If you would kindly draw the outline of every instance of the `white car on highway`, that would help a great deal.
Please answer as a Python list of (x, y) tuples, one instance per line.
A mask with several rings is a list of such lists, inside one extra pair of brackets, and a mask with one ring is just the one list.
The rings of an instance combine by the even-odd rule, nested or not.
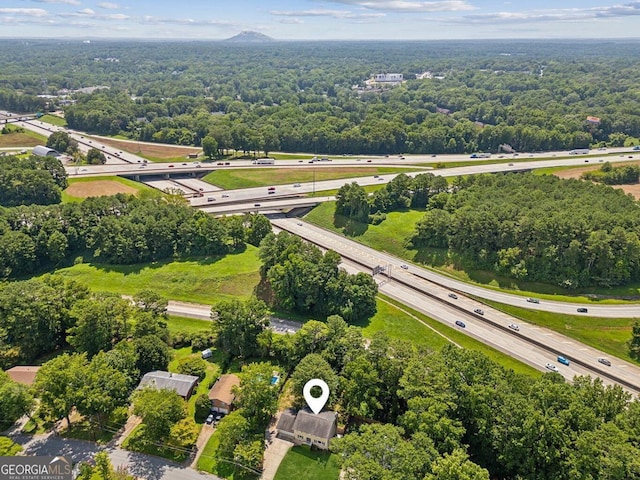
[(557, 366), (551, 363), (548, 363), (544, 366), (548, 369), (555, 372), (559, 372), (559, 370)]

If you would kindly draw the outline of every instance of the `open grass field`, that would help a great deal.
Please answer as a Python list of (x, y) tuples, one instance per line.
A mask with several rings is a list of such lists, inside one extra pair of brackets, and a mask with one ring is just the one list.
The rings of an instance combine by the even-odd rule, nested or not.
[(203, 150), (198, 147), (189, 147), (161, 144), (154, 144), (142, 142), (120, 140), (111, 138), (101, 137), (99, 139), (95, 139), (95, 141), (101, 142), (114, 148), (136, 154), (155, 162), (161, 162), (184, 161), (189, 154), (199, 153)]
[(559, 314), (548, 312), (535, 311), (488, 301), (483, 302), (504, 312), (533, 324), (545, 327), (601, 350), (611, 355), (631, 362), (640, 364), (629, 356), (627, 344), (631, 337), (632, 329), (635, 319), (623, 319), (592, 317)]
[(196, 260), (167, 261), (138, 265), (104, 265), (97, 263), (84, 263), (57, 270), (56, 273), (88, 285), (93, 291), (104, 291), (132, 295), (142, 290), (152, 288), (159, 294), (168, 299), (205, 304), (211, 304), (221, 300), (227, 300), (236, 298), (245, 299), (249, 298), (260, 281), (259, 271), (260, 261), (257, 255), (257, 247), (248, 246), (242, 253)]
[[(211, 387), (209, 386), (221, 375), (221, 368), (217, 361), (221, 358), (222, 354), (217, 354), (206, 360), (207, 364), (207, 368), (204, 379), (201, 380), (187, 403), (187, 410), (189, 418), (193, 418), (195, 411), (195, 405), (198, 395), (207, 394)], [(168, 371), (175, 373), (179, 373), (178, 366), (182, 360), (189, 358), (201, 358), (200, 351), (193, 352), (191, 346), (172, 350), (172, 359), (169, 365)]]
[(334, 221), (335, 202), (324, 202), (313, 209), (304, 219), (319, 226), (344, 235), (374, 249), (387, 252), (457, 279), (496, 290), (523, 296), (536, 296), (542, 299), (580, 303), (619, 304), (637, 302), (640, 297), (640, 284), (608, 288), (587, 288), (570, 291), (554, 285), (522, 281), (500, 276), (488, 271), (464, 269), (460, 262), (451, 259), (445, 250), (429, 248), (419, 249), (407, 249), (404, 245), (404, 240), (413, 230), (415, 223), (423, 217), (422, 211), (412, 210), (388, 213), (386, 220), (378, 225), (370, 225), (358, 222), (348, 222), (342, 217)]
[(107, 177), (73, 178), (69, 179), (69, 187), (63, 191), (62, 196), (63, 203), (77, 202), (81, 201), (85, 198), (106, 195), (114, 195), (118, 193), (136, 194), (141, 191), (145, 190), (150, 191), (155, 191), (157, 190), (135, 181), (115, 176)]
[(234, 189), (286, 184), (311, 182), (315, 181), (332, 180), (343, 178), (353, 178), (379, 174), (398, 173), (416, 171), (416, 168), (372, 167), (339, 167), (333, 168), (280, 168), (276, 167), (270, 168), (253, 168), (218, 170), (205, 176), (203, 180), (209, 183), (225, 189)]
[(203, 331), (210, 332), (212, 323), (207, 320), (196, 319), (177, 316), (169, 316), (166, 321), (170, 333), (180, 332), (195, 333)]
[(56, 115), (46, 114), (37, 120), (41, 121), (54, 125), (54, 126), (65, 127), (67, 126), (67, 123), (65, 119), (61, 117)]
[(0, 134), (0, 148), (25, 148), (34, 147), (40, 145), (45, 145), (47, 139), (43, 136), (37, 134), (28, 130), (24, 130), (24, 132), (15, 132)]
[(338, 480), (340, 472), (340, 468), (335, 455), (328, 452), (312, 450), (307, 446), (294, 446), (285, 456), (275, 476), (275, 480), (307, 479), (320, 480)]

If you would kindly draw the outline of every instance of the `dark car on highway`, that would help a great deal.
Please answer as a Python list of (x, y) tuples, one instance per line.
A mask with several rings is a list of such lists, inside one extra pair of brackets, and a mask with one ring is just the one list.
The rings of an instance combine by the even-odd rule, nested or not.
[(465, 323), (460, 320), (456, 320), (455, 323), (458, 326), (462, 328), (465, 328), (466, 327)]

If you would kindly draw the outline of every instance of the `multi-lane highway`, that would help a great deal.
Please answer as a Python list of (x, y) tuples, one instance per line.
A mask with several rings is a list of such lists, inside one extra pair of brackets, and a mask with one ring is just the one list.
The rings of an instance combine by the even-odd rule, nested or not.
[[(564, 377), (570, 380), (575, 375), (586, 375), (599, 376), (607, 383), (618, 383), (636, 394), (640, 393), (640, 367), (619, 359), (609, 357), (604, 353), (553, 331), (524, 322), (462, 295), (450, 296), (453, 292), (445, 286), (434, 283), (416, 274), (419, 270), (413, 267), (404, 270), (400, 259), (374, 251), (361, 250), (361, 246), (348, 241), (343, 242), (341, 237), (331, 238), (322, 236), (324, 230), (297, 219), (275, 218), (271, 220), (278, 229), (289, 231), (323, 247), (340, 253), (348, 267), (354, 270), (369, 272), (374, 265), (385, 265), (388, 275), (378, 275), (380, 292), (454, 328), (459, 328), (454, 321), (462, 320), (465, 326), (462, 330), (469, 335), (540, 370), (545, 370), (547, 362), (553, 364)], [(559, 354), (571, 359), (569, 366), (559, 364), (556, 359)], [(611, 367), (598, 363), (598, 358), (609, 358), (612, 362)], [(475, 313), (476, 308), (482, 310), (482, 314)], [(513, 330), (514, 323), (519, 330)]]

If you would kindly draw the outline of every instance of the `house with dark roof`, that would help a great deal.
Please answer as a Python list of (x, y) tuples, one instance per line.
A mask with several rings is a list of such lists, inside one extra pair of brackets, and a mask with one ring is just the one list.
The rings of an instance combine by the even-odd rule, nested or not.
[(137, 389), (141, 389), (147, 387), (158, 389), (167, 389), (175, 391), (180, 396), (187, 400), (189, 399), (198, 383), (199, 377), (195, 376), (181, 374), (163, 371), (153, 371), (145, 374), (142, 379)]
[(209, 392), (208, 396), (212, 403), (212, 410), (222, 413), (228, 414), (232, 409), (235, 398), (235, 394), (233, 391), (233, 386), (239, 386), (241, 380), (236, 375), (230, 374), (226, 374), (221, 376), (220, 376)]
[(331, 439), (335, 436), (337, 425), (337, 413), (332, 411), (325, 411), (315, 414), (307, 408), (297, 411), (290, 409), (282, 413), (276, 427), (277, 431), (277, 437), (292, 442), (296, 445), (300, 445), (304, 444), (317, 447), (318, 449), (328, 450)]
[(41, 366), (15, 366), (8, 370), (5, 371), (13, 381), (23, 384), (28, 385), (32, 385), (35, 379), (36, 375)]

